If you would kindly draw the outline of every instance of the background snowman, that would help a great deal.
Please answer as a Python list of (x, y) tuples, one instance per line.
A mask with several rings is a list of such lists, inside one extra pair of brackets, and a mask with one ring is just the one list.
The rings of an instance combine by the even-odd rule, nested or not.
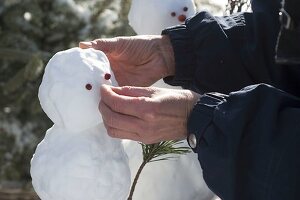
[(100, 51), (89, 49), (74, 48), (55, 54), (46, 67), (42, 82), (39, 89), (39, 97), (42, 108), (54, 123), (53, 127), (48, 130), (43, 140), (38, 146), (31, 162), (31, 170), (32, 182), (35, 190), (42, 200), (122, 200), (126, 199), (129, 191), (130, 183), (130, 172), (127, 158), (120, 140), (109, 137), (104, 126), (98, 107), (100, 99), (100, 88), (101, 84), (117, 85), (110, 68), (109, 62), (105, 54)]
[(195, 5), (193, 0), (132, 0), (131, 8), (128, 15), (129, 23), (136, 33), (141, 35), (144, 34), (150, 35), (153, 34), (161, 34), (161, 32), (164, 28), (184, 23), (187, 18), (195, 14), (196, 10)]
[[(164, 200), (168, 199), (177, 200), (210, 200), (214, 198), (213, 194), (207, 187), (202, 176), (202, 171), (196, 154), (192, 153), (190, 153), (169, 161), (162, 161), (148, 164), (142, 172), (134, 193), (133, 199), (154, 200)], [(128, 17), (130, 25), (137, 34), (156, 34), (160, 35), (162, 30), (168, 27), (184, 23), (186, 19), (192, 16), (196, 13), (195, 5), (193, 0), (133, 0), (131, 6)], [(125, 150), (129, 157), (129, 162), (132, 174), (132, 181), (142, 159), (142, 154), (140, 149), (140, 145), (135, 142), (129, 141), (123, 141)], [(161, 87), (173, 88), (160, 80), (152, 86)], [(185, 140), (182, 146), (189, 146)]]

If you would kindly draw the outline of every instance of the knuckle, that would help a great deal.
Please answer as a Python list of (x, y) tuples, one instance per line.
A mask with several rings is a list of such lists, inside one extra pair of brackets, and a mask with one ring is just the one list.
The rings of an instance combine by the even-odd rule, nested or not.
[(102, 101), (101, 100), (98, 106), (98, 110), (102, 113), (100, 114), (103, 114), (103, 108), (104, 106)]
[(143, 138), (141, 142), (144, 144), (151, 144), (149, 139), (147, 138)]
[(133, 86), (123, 86), (122, 89), (125, 93), (128, 93), (133, 90)]
[(145, 102), (144, 107), (142, 111), (143, 115), (142, 113), (144, 119), (149, 122), (153, 122), (156, 121), (159, 116), (160, 108), (159, 109), (160, 105), (154, 102)]
[(118, 100), (116, 99), (112, 99), (111, 105), (112, 105), (111, 109), (114, 111), (117, 111), (118, 112), (120, 108), (120, 105)]
[(112, 113), (106, 106), (102, 104), (102, 106), (100, 103), (100, 107), (99, 109), (102, 115), (102, 118), (105, 124), (109, 126), (112, 126), (114, 122), (113, 122), (114, 120), (112, 114)]
[(156, 133), (155, 132), (155, 128), (151, 125), (149, 125), (144, 129), (146, 134), (149, 135)]
[(107, 118), (107, 122), (109, 126), (113, 127), (114, 125), (114, 117), (111, 115), (110, 115), (105, 118)]
[(136, 131), (137, 133), (141, 133), (145, 132), (146, 127), (145, 127), (144, 123), (136, 123), (135, 125)]
[(148, 110), (144, 112), (143, 111), (143, 116), (146, 121), (150, 121), (151, 122), (155, 120), (156, 118), (156, 112), (153, 110)]
[(151, 138), (145, 138), (143, 142), (143, 143), (148, 145), (149, 144), (154, 144), (155, 143), (153, 139)]
[(106, 125), (107, 134), (112, 137), (113, 134), (112, 131), (110, 127)]
[(149, 125), (143, 127), (143, 137), (142, 135), (143, 141), (141, 141), (145, 144), (153, 144), (155, 141), (155, 135), (159, 134), (158, 133), (157, 130), (158, 130), (155, 125), (151, 124), (147, 124)]
[(113, 138), (116, 138), (117, 137), (116, 133), (114, 129), (108, 128), (107, 131), (108, 135)]

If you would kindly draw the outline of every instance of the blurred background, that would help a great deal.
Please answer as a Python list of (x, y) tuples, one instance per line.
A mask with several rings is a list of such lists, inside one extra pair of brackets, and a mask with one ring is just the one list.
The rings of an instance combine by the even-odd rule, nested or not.
[[(29, 172), (30, 160), (37, 144), (42, 140), (46, 130), (53, 124), (42, 111), (37, 97), (37, 93), (45, 65), (55, 52), (78, 46), (78, 42), (103, 37), (111, 37), (123, 35), (135, 35), (134, 31), (129, 27), (127, 16), (130, 6), (131, 0), (0, 0), (0, 200), (11, 199), (37, 199), (32, 191), (31, 180)], [(196, 0), (197, 9), (210, 11), (216, 15), (229, 14), (247, 8), (247, 3), (242, 0)]]

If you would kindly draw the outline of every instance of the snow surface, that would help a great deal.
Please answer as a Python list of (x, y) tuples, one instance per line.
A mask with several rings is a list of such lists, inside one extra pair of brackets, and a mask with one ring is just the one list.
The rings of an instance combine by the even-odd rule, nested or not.
[[(98, 105), (100, 100), (100, 86), (103, 84), (117, 85), (110, 67), (107, 57), (102, 52), (91, 49), (86, 49), (75, 48), (60, 52), (54, 55), (47, 65), (39, 91), (39, 97), (41, 105), (45, 112), (54, 123), (53, 127), (48, 130), (45, 137), (38, 146), (31, 162), (31, 173), (33, 186), (39, 197), (43, 200), (125, 200), (128, 194), (130, 185), (130, 172), (128, 164), (128, 160), (120, 140), (111, 138), (107, 134), (98, 109)], [(110, 80), (105, 80), (104, 75), (109, 72), (112, 75)]]
[[(184, 21), (180, 20), (182, 17), (186, 18), (190, 17), (195, 14), (196, 10), (195, 5), (193, 0), (162, 0), (164, 1), (158, 0), (133, 0), (131, 6), (128, 17), (130, 26), (133, 28), (136, 33), (141, 35), (144, 34), (150, 35), (151, 34), (161, 34), (161, 32), (164, 28), (184, 23)], [(185, 6), (188, 9), (185, 12)]]

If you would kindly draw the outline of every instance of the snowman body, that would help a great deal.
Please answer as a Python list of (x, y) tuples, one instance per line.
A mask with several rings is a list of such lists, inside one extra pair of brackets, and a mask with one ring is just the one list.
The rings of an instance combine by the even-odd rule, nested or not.
[(194, 0), (162, 0), (164, 1), (158, 0), (133, 0), (131, 6), (128, 17), (129, 23), (134, 30), (137, 34), (142, 35), (161, 34), (161, 31), (166, 28), (169, 27), (184, 23), (185, 19), (189, 18), (197, 12), (195, 7)]
[(31, 170), (32, 182), (35, 190), (42, 200), (123, 200), (127, 197), (130, 185), (130, 174), (127, 156), (124, 151), (121, 140), (110, 138), (107, 134), (98, 108), (98, 104), (100, 100), (100, 86), (104, 84), (117, 85), (112, 73), (107, 57), (102, 52), (91, 49), (85, 49), (73, 48), (56, 54), (49, 62), (46, 67), (43, 79), (39, 91), (39, 97), (42, 108), (54, 123), (53, 127), (48, 130), (44, 138), (37, 148), (31, 162)]

